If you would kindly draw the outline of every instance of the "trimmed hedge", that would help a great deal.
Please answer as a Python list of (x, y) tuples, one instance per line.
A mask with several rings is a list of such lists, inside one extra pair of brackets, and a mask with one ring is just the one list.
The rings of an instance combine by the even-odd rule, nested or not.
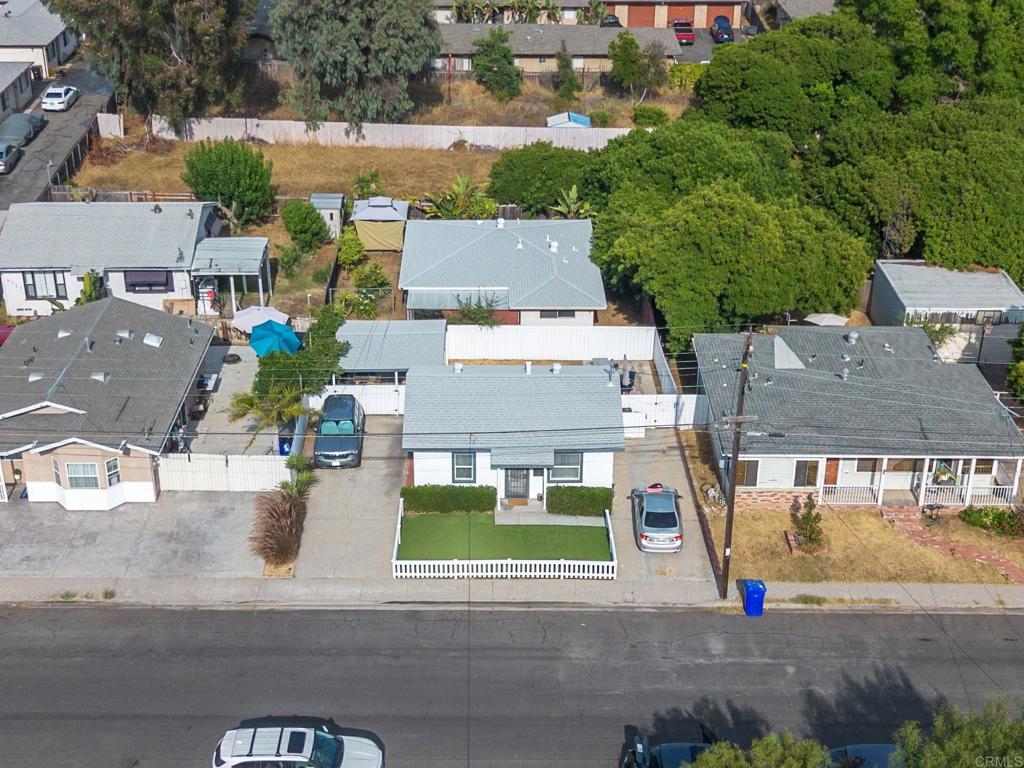
[(405, 511), (410, 512), (438, 513), (449, 512), (493, 512), (497, 504), (497, 488), (490, 486), (422, 485), (423, 486), (406, 486), (401, 489), (401, 496), (405, 503)]
[(968, 506), (959, 513), (960, 519), (968, 525), (979, 527), (1000, 535), (1016, 537), (1024, 536), (1024, 515), (1017, 513), (1012, 508), (1000, 507), (982, 507)]
[(606, 509), (611, 510), (613, 498), (612, 488), (600, 487), (572, 486), (562, 486), (557, 485), (547, 487), (547, 512), (554, 514), (585, 516), (602, 516)]

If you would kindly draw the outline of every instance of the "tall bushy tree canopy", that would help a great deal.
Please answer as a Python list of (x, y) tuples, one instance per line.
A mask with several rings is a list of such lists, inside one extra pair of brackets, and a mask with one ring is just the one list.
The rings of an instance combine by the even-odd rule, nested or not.
[(309, 121), (325, 120), (334, 115), (358, 128), (363, 122), (396, 122), (414, 106), (408, 92), (409, 78), (422, 70), (440, 49), (440, 35), (434, 20), (434, 5), (428, 0), (375, 0), (369, 3), (350, 0), (279, 0), (272, 14), (277, 48), (295, 69), (296, 84), (287, 91), (289, 102)]
[(522, 87), (522, 74), (516, 65), (513, 52), (509, 43), (510, 39), (509, 33), (503, 29), (491, 29), (487, 35), (473, 41), (474, 50), (473, 65), (476, 80), (503, 102), (519, 95)]
[(592, 156), (583, 151), (556, 147), (546, 142), (538, 142), (524, 147), (504, 151), (491, 168), (489, 192), (498, 203), (518, 203), (526, 214), (532, 216), (539, 214), (556, 204), (561, 192), (582, 185), (584, 173)]
[(236, 96), (239, 83), (238, 70), (256, 0), (45, 0), (47, 6), (90, 39), (89, 62), (114, 84), (119, 99), (145, 115), (160, 114), (179, 126), (185, 117), (204, 115), (208, 108)]

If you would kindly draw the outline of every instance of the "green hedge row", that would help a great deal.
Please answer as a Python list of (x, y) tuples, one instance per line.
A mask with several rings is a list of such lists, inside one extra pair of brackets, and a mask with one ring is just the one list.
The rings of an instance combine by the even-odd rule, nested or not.
[(1024, 536), (1024, 514), (1017, 513), (1012, 508), (1000, 507), (982, 507), (968, 506), (959, 513), (959, 517), (967, 524), (985, 529), (1001, 535), (1017, 537)]
[(406, 486), (401, 489), (401, 496), (404, 501), (406, 512), (493, 512), (497, 504), (497, 493), (495, 487), (487, 486), (423, 485), (419, 486)]
[(555, 485), (547, 488), (547, 512), (554, 514), (589, 516), (601, 516), (606, 509), (610, 510), (612, 505), (613, 493), (612, 489), (604, 487), (564, 486)]

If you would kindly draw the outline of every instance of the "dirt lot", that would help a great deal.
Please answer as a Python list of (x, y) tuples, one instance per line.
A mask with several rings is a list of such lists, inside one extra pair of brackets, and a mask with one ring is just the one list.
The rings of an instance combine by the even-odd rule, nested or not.
[[(405, 149), (401, 150), (359, 147), (327, 147), (316, 145), (276, 145), (263, 146), (262, 151), (273, 163), (273, 181), (280, 196), (305, 197), (312, 192), (351, 192), (351, 184), (358, 172), (375, 168), (379, 170), (386, 195), (402, 198), (418, 197), (445, 187), (458, 173), (466, 173), (487, 182), (490, 169), (499, 154), (470, 151)], [(170, 142), (169, 151), (163, 154), (134, 150), (114, 164), (103, 165), (87, 160), (73, 180), (74, 184), (86, 187), (174, 192), (188, 191), (181, 179), (184, 168), (183, 157), (191, 145), (186, 142)]]

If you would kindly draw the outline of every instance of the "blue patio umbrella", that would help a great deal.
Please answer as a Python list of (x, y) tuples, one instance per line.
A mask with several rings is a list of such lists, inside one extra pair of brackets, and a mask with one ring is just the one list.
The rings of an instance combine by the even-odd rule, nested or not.
[(298, 350), (301, 345), (300, 340), (289, 326), (270, 320), (255, 326), (252, 330), (249, 343), (256, 353), (258, 357), (262, 357), (273, 352), (285, 352), (291, 355)]

